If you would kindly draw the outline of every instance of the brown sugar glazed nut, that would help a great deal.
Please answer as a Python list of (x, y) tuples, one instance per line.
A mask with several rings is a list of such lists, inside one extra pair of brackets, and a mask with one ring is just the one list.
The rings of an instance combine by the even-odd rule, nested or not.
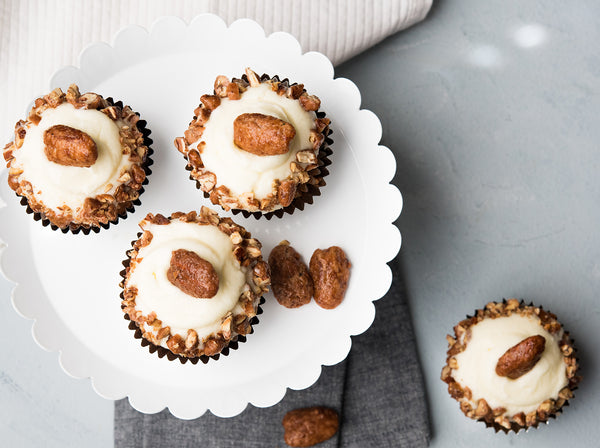
[(184, 249), (180, 249), (172, 252), (172, 255), (167, 273), (168, 280), (182, 291), (187, 294), (197, 298), (211, 298), (215, 296), (219, 287), (219, 278), (211, 263), (204, 259), (194, 252)]
[(314, 288), (314, 297), (317, 304), (323, 308), (328, 309), (332, 309), (340, 305), (344, 298), (348, 285), (351, 264), (347, 258), (343, 250), (337, 246), (333, 246), (325, 250), (317, 249), (313, 254), (310, 261), (310, 273), (313, 280)]
[(310, 276), (309, 270), (298, 252), (290, 245), (288, 241), (284, 240), (270, 252), (268, 261), (271, 272), (271, 283), (274, 296), (280, 304), (288, 308), (296, 308), (309, 303), (313, 294), (313, 282)]
[(260, 156), (282, 155), (288, 152), (290, 143), (296, 134), (294, 127), (289, 123), (278, 118), (258, 113), (246, 113), (237, 117), (233, 122), (234, 132), (234, 143), (240, 148), (250, 153)]
[[(560, 414), (563, 407), (568, 405), (582, 377), (578, 375), (579, 364), (574, 346), (568, 332), (564, 330), (554, 314), (545, 310), (541, 306), (527, 305), (522, 301), (513, 298), (498, 302), (491, 302), (454, 326), (454, 335), (447, 335), (448, 347), (446, 362), (442, 369), (441, 378), (447, 384), (450, 396), (459, 402), (461, 411), (469, 418), (483, 422), (496, 431), (515, 432), (536, 426)], [(492, 322), (502, 322), (502, 319), (517, 319), (525, 329), (531, 323), (537, 330), (526, 330), (531, 335), (504, 351), (502, 355), (495, 355), (487, 360), (492, 351), (481, 349), (471, 353), (471, 362), (465, 362), (463, 358), (474, 338), (485, 338), (486, 344), (502, 344), (502, 326), (497, 326), (500, 330), (482, 335), (474, 333), (479, 325)], [(503, 397), (483, 396), (472, 391), (474, 378), (465, 379), (465, 373), (469, 373), (473, 362), (492, 369), (476, 377), (493, 386), (493, 390), (501, 390)], [(554, 383), (547, 391), (547, 396), (538, 396), (528, 403), (529, 391), (528, 380), (537, 387), (544, 387), (544, 383)], [(541, 358), (545, 363), (543, 371), (535, 373), (535, 366)], [(541, 376), (554, 379), (547, 382)], [(489, 389), (485, 394), (494, 394)], [(526, 372), (534, 378), (527, 378)]]
[(507, 350), (499, 359), (495, 369), (496, 373), (500, 376), (505, 376), (511, 379), (516, 379), (528, 372), (533, 368), (540, 359), (545, 349), (545, 337), (538, 335), (526, 338), (519, 343)]
[(45, 146), (44, 151), (47, 158), (52, 162), (65, 166), (88, 167), (92, 166), (96, 161), (98, 156), (98, 152), (96, 144), (92, 138), (87, 134), (77, 129), (63, 125), (56, 125), (49, 128), (44, 132), (43, 141)]
[(304, 408), (293, 410), (287, 413), (282, 422), (284, 430), (284, 439), (286, 444), (292, 447), (309, 447), (325, 441), (334, 436), (338, 430), (339, 426), (339, 417), (336, 411), (330, 408), (320, 406), (315, 407)]

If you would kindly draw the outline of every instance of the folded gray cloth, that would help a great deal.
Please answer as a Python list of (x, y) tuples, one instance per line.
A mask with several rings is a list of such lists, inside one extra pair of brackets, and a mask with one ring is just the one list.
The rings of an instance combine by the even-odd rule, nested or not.
[(346, 361), (332, 367), (324, 367), (318, 382), (308, 389), (299, 391), (289, 390), (281, 402), (269, 408), (257, 408), (250, 405), (244, 412), (234, 418), (220, 418), (208, 413), (197, 419), (189, 421), (176, 419), (166, 410), (156, 414), (142, 414), (133, 409), (125, 399), (115, 403), (115, 448), (188, 447), (243, 448), (284, 447), (282, 420), (287, 412), (296, 408), (322, 405), (336, 409), (340, 415), (340, 430), (333, 438), (318, 445), (319, 448), (342, 447), (366, 448), (371, 447), (425, 447), (429, 440), (429, 430), (423, 382), (415, 348), (415, 341), (405, 296), (404, 287), (399, 275), (398, 261), (391, 262), (394, 278), (390, 291), (385, 297), (376, 302), (376, 315), (374, 323), (367, 332), (353, 338), (352, 349)]

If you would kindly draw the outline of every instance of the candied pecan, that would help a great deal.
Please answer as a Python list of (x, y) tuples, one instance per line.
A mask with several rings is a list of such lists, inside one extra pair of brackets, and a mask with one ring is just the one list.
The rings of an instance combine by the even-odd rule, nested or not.
[(235, 119), (233, 124), (234, 132), (234, 143), (243, 150), (259, 156), (267, 156), (284, 154), (288, 152), (290, 143), (296, 134), (294, 127), (289, 123), (273, 116), (256, 113), (245, 113), (240, 115)]
[(219, 277), (211, 263), (204, 259), (194, 252), (184, 249), (179, 249), (172, 252), (172, 256), (170, 261), (170, 265), (167, 271), (167, 278), (172, 284), (187, 294), (197, 298), (211, 298), (215, 296), (219, 287)]
[(98, 157), (98, 152), (96, 144), (92, 138), (86, 133), (74, 128), (63, 125), (56, 125), (49, 128), (44, 132), (43, 139), (45, 145), (44, 150), (46, 156), (50, 161), (64, 166), (85, 167), (90, 167), (95, 163)]
[(332, 309), (338, 306), (343, 300), (348, 284), (351, 265), (342, 249), (336, 245), (324, 250), (318, 249), (313, 253), (310, 262), (310, 272), (314, 285), (314, 294), (315, 300), (320, 307), (327, 309)]
[(309, 303), (313, 294), (313, 282), (306, 265), (302, 260), (300, 255), (288, 242), (284, 240), (270, 252), (268, 261), (271, 272), (271, 283), (274, 296), (280, 304), (288, 308), (296, 308)]
[(335, 410), (324, 406), (313, 407), (296, 409), (288, 412), (284, 417), (282, 423), (284, 430), (284, 437), (285, 443), (292, 447), (309, 447), (329, 439), (335, 435), (339, 427), (339, 416)]
[(545, 338), (540, 335), (536, 335), (524, 339), (517, 344), (507, 350), (498, 360), (495, 370), (499, 376), (505, 376), (511, 379), (516, 379), (530, 371), (540, 359), (545, 349)]

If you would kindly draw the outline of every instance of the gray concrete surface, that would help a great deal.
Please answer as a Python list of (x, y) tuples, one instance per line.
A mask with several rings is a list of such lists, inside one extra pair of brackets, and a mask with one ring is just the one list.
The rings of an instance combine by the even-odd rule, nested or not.
[[(600, 159), (600, 5), (592, 0), (573, 2), (461, 1), (439, 0), (426, 22), (393, 38), (338, 68), (335, 75), (353, 79), (363, 94), (363, 107), (375, 111), (383, 123), (383, 142), (395, 152), (398, 165), (396, 180), (406, 203), (398, 224), (404, 237), (401, 258), (427, 389), (432, 428), (432, 447), (478, 446), (597, 447), (600, 436), (598, 393), (600, 389), (598, 369), (600, 310), (597, 294), (600, 284), (600, 235), (600, 182), (597, 175)], [(500, 435), (464, 417), (439, 378), (446, 351), (445, 336), (459, 319), (490, 301), (512, 296), (527, 299), (556, 313), (575, 339), (585, 378), (565, 414), (545, 427), (516, 435)], [(73, 380), (62, 373), (55, 354), (41, 351), (30, 337), (30, 323), (13, 313), (9, 301), (9, 284), (1, 279), (0, 288), (0, 326), (4, 332), (0, 349), (0, 432), (4, 446), (107, 447), (112, 445), (112, 404), (95, 395), (88, 381)]]
[[(597, 172), (600, 161), (600, 5), (595, 2), (515, 2), (437, 1), (428, 20), (338, 69), (335, 74), (352, 78), (363, 94), (363, 106), (374, 111), (383, 120), (383, 142), (394, 150), (398, 164), (396, 180), (406, 203), (398, 223), (403, 236), (401, 258), (428, 392), (433, 435), (431, 447), (473, 446), (596, 447), (600, 438), (598, 394), (600, 390), (598, 364), (600, 260), (600, 240), (597, 230), (600, 219), (600, 183)], [(439, 378), (445, 358), (445, 335), (468, 313), (502, 297), (521, 297), (555, 312), (577, 342), (584, 379), (565, 413), (547, 426), (521, 434), (503, 436), (465, 418)]]

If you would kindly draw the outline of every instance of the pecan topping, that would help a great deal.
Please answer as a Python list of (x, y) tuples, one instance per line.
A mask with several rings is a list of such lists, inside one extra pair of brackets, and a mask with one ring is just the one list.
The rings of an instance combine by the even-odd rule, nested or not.
[(343, 300), (348, 284), (351, 265), (342, 249), (336, 245), (324, 250), (318, 249), (313, 253), (310, 262), (310, 273), (314, 283), (314, 298), (318, 305), (326, 309), (332, 309), (338, 306)]
[(314, 95), (310, 95), (306, 94), (299, 97), (299, 100), (302, 107), (307, 111), (316, 111), (319, 109), (320, 105), (320, 99)]
[(219, 96), (215, 95), (206, 95), (206, 94), (201, 96), (200, 100), (207, 110), (211, 111), (217, 108), (220, 104), (221, 100)]
[(296, 195), (297, 186), (297, 182), (290, 180), (285, 180), (279, 184), (278, 191), (278, 195), (279, 203), (283, 206), (281, 207), (286, 207), (290, 205), (294, 199)]
[(296, 409), (289, 412), (284, 416), (282, 423), (284, 430), (284, 437), (285, 443), (292, 447), (309, 447), (327, 440), (334, 436), (339, 427), (339, 418), (337, 412), (333, 409), (321, 406), (315, 406), (315, 407)]
[(259, 156), (279, 155), (287, 153), (289, 149), (289, 145), (296, 133), (294, 127), (289, 123), (278, 118), (271, 116), (258, 113), (246, 113), (237, 117), (234, 121), (234, 143), (243, 150)]
[(274, 296), (280, 304), (288, 308), (296, 308), (309, 303), (313, 294), (313, 282), (306, 265), (297, 251), (284, 240), (270, 252), (268, 263), (271, 271), (271, 283)]
[(288, 97), (292, 99), (296, 99), (300, 98), (300, 97), (304, 91), (304, 85), (302, 84), (297, 84), (289, 87), (286, 93)]
[(183, 249), (173, 251), (167, 275), (168, 280), (175, 286), (187, 294), (197, 298), (211, 298), (217, 293), (219, 286), (219, 279), (218, 275), (211, 264), (194, 252)]
[(63, 125), (56, 125), (47, 129), (44, 133), (43, 140), (45, 145), (44, 152), (49, 161), (65, 166), (86, 167), (92, 166), (96, 161), (98, 156), (98, 152), (96, 144), (92, 138), (87, 134), (77, 129)]
[(520, 342), (506, 351), (499, 359), (495, 369), (496, 373), (500, 376), (505, 376), (511, 379), (516, 379), (528, 372), (533, 368), (540, 359), (545, 349), (545, 338), (540, 335), (536, 335), (524, 339)]

